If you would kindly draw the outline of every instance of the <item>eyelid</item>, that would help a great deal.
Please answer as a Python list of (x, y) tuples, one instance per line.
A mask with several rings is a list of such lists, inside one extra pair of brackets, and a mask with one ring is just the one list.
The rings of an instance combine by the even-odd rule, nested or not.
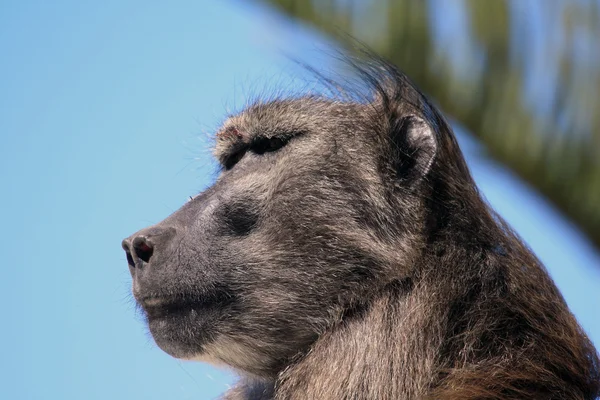
[(265, 153), (278, 151), (280, 149), (284, 147), (293, 139), (300, 134), (290, 134), (286, 135), (276, 135), (271, 137), (257, 136), (249, 143), (238, 142), (237, 144), (232, 145), (227, 155), (223, 156), (221, 164), (227, 170), (232, 168), (243, 158), (247, 151), (252, 151), (253, 153), (261, 155)]
[(278, 150), (286, 145), (292, 137), (273, 136), (269, 138), (263, 137), (259, 137), (254, 140), (250, 143), (248, 149), (258, 154), (263, 154), (267, 152), (273, 152)]

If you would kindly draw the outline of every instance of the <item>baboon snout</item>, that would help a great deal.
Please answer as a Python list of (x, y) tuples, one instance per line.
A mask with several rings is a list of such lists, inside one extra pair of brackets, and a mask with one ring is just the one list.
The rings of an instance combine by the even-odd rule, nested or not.
[(135, 268), (143, 268), (146, 264), (150, 264), (152, 260), (159, 258), (169, 247), (169, 245), (176, 233), (176, 229), (172, 227), (165, 228), (159, 227), (150, 227), (141, 230), (122, 241), (122, 246), (126, 253), (128, 264), (133, 275)]

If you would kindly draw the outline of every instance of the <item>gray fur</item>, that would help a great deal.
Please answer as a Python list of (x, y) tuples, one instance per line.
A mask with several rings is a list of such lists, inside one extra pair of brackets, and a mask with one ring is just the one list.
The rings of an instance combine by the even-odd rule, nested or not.
[(144, 312), (157, 345), (174, 357), (224, 364), (236, 369), (243, 379), (224, 399), (593, 399), (600, 395), (599, 363), (595, 349), (577, 323), (545, 269), (525, 245), (483, 201), (471, 177), (450, 127), (439, 113), (403, 74), (381, 60), (354, 66), (370, 90), (370, 100), (358, 101), (347, 95), (336, 98), (309, 96), (258, 102), (227, 120), (216, 136), (215, 156), (224, 167), (215, 184), (159, 224), (139, 231), (123, 242), (133, 279), (133, 293)]

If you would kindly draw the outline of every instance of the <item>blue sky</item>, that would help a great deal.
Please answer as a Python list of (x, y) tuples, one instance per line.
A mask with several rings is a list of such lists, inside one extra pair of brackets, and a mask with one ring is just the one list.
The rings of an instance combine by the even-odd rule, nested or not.
[[(317, 34), (293, 24), (267, 9), (239, 1), (184, 1), (168, 6), (153, 2), (126, 2), (26, 1), (0, 2), (0, 179), (3, 194), (0, 198), (0, 240), (3, 258), (0, 291), (3, 308), (0, 399), (212, 399), (234, 382), (231, 374), (200, 363), (185, 363), (170, 358), (154, 345), (129, 296), (130, 279), (120, 239), (167, 216), (214, 179), (207, 137), (229, 112), (242, 107), (248, 96), (281, 86), (298, 88), (301, 72), (284, 54), (327, 67), (319, 51), (327, 46)], [(600, 346), (600, 323), (596, 315), (599, 305), (600, 263), (598, 255), (575, 228), (555, 214), (553, 209), (507, 172), (485, 158), (480, 146), (464, 135), (460, 136), (474, 173), (489, 201), (514, 225), (549, 268), (573, 310), (596, 344)]]

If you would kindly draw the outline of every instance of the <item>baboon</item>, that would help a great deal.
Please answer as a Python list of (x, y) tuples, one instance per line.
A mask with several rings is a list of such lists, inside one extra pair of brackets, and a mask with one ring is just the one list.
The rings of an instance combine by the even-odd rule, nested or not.
[(383, 60), (351, 61), (361, 81), (362, 95), (339, 89), (336, 95), (311, 94), (258, 101), (228, 119), (216, 134), (215, 154), (222, 168), (214, 184), (160, 223), (141, 230), (123, 241), (133, 282), (133, 292), (158, 346), (173, 357), (227, 365), (242, 375), (238, 385), (224, 394), (225, 399), (590, 399), (600, 396), (599, 357), (543, 266), (525, 244), (483, 200), (471, 176), (449, 124), (427, 98), (398, 69)]

